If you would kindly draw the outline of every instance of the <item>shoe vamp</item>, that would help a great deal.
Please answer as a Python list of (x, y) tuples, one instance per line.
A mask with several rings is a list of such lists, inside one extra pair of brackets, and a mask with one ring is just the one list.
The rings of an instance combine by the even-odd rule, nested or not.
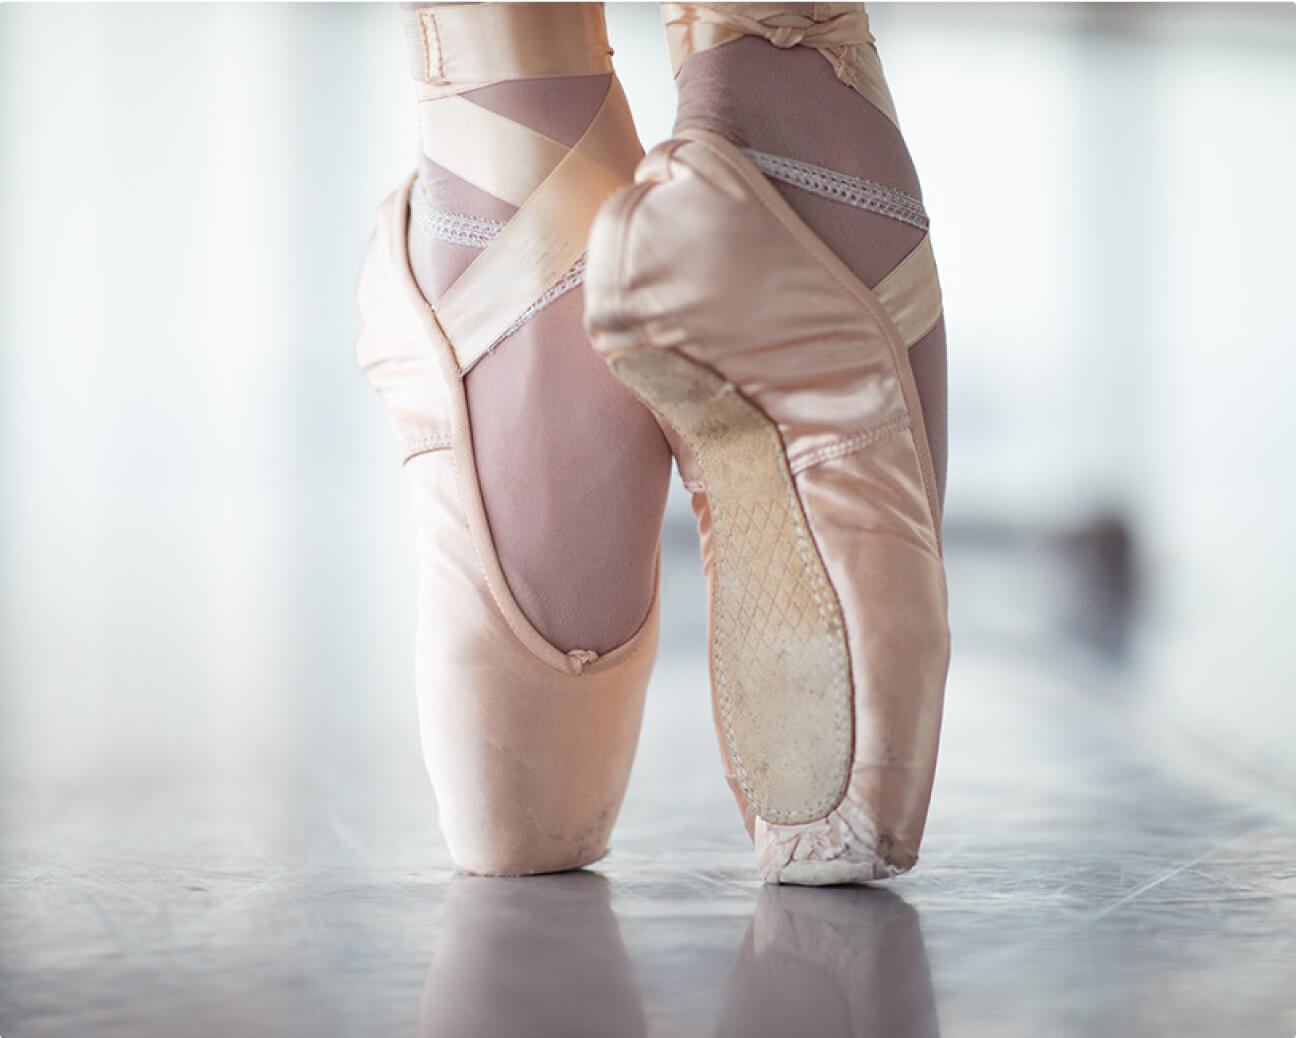
[(858, 298), (857, 290), (843, 285), (803, 248), (795, 233), (721, 160), (701, 144), (688, 142), (651, 157), (647, 176), (658, 181), (637, 209), (629, 232), (627, 284), (654, 344), (674, 348), (717, 371), (777, 422), (790, 454), (808, 452), (903, 416), (904, 405), (887, 328)]

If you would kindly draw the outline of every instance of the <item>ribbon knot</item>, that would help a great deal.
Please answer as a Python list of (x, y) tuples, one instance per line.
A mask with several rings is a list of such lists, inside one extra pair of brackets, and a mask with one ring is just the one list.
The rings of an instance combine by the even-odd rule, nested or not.
[(803, 44), (818, 48), (841, 47), (874, 42), (864, 11), (843, 12), (819, 21), (798, 13), (780, 11), (761, 18), (732, 9), (679, 5), (690, 12), (689, 17), (694, 21), (715, 26), (719, 33), (748, 34), (762, 37), (778, 48), (787, 49)]
[(783, 26), (765, 26), (767, 40), (775, 46), (784, 49), (793, 47), (801, 43), (806, 35), (805, 27)]
[(695, 3), (663, 1), (662, 7), (674, 72), (677, 78), (687, 55), (725, 44), (744, 35), (761, 37), (782, 50), (804, 45), (817, 50), (828, 60), (839, 80), (872, 102), (893, 124), (897, 121), (877, 55), (864, 4)]

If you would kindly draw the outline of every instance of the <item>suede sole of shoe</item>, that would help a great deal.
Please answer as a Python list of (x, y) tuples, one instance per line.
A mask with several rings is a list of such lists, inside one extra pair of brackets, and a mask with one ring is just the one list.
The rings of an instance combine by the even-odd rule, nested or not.
[(606, 358), (613, 373), (688, 444), (702, 470), (713, 527), (714, 567), (710, 608), (711, 657), (716, 716), (730, 770), (741, 797), (767, 822), (795, 824), (823, 818), (842, 800), (848, 784), (853, 750), (853, 696), (850, 662), (840, 605), (808, 528), (777, 425), (717, 372), (671, 349), (637, 348), (610, 352)]

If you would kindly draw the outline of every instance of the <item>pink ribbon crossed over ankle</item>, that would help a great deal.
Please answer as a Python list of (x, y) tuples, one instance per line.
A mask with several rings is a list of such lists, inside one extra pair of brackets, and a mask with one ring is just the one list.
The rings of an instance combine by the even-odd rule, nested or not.
[(844, 12), (822, 21), (816, 21), (806, 16), (790, 12), (782, 12), (763, 18), (755, 18), (736, 13), (730, 13), (711, 8), (701, 8), (705, 20), (739, 29), (745, 34), (761, 36), (778, 48), (789, 48), (801, 44), (816, 48), (875, 42), (869, 28), (867, 15), (863, 12)]
[(787, 49), (801, 44), (818, 49), (875, 43), (875, 37), (870, 33), (867, 12), (860, 10), (846, 11), (821, 19), (789, 9), (785, 4), (731, 4), (713, 6), (689, 3), (669, 3), (664, 5), (666, 25), (680, 27), (693, 38), (688, 50), (706, 49), (745, 35), (759, 36), (777, 47)]

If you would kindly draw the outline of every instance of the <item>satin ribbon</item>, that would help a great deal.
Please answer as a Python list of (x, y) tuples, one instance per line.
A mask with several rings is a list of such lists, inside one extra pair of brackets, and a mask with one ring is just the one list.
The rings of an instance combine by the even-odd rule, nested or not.
[(925, 234), (916, 247), (879, 283), (872, 290), (888, 313), (900, 334), (906, 348), (911, 348), (935, 326), (942, 313), (942, 300), (930, 236)]
[(580, 140), (544, 178), (487, 249), (480, 253), (436, 304), (436, 317), (451, 346), (461, 372), (466, 372), (483, 356), (522, 312), (561, 277), (585, 251), (590, 227), (602, 202), (618, 188), (629, 182), (641, 153), (636, 140), (622, 129), (629, 110), (618, 82), (613, 80), (600, 110)]
[(401, 10), (412, 77), (416, 80), (420, 100), (440, 98), (507, 80), (610, 73), (612, 51), (607, 41), (600, 3), (483, 3), (443, 5)]
[[(720, 45), (744, 35), (760, 36), (781, 49), (803, 44), (819, 49), (831, 46), (846, 46), (876, 42), (870, 31), (867, 14), (863, 10), (845, 11), (820, 21), (788, 5), (770, 4), (732, 4), (716, 7), (687, 3), (664, 3), (662, 7), (666, 27), (683, 26), (687, 33), (685, 48), (672, 54), (676, 73), (688, 53)], [(814, 5), (800, 5), (806, 10)]]
[(630, 181), (642, 151), (633, 133), (628, 106), (617, 82), (612, 78), (601, 108), (578, 142), (570, 148), (533, 129), (457, 95), (491, 83), (563, 76), (608, 74), (612, 69), (601, 3), (494, 3), (441, 5), (402, 11), (412, 75), (417, 85), (424, 153), (430, 160), (482, 190), (518, 208), (504, 228), (435, 303), (436, 318), (463, 373), (487, 352), (524, 312), (569, 271), (585, 251), (590, 226), (600, 205), (614, 190)]
[(745, 36), (761, 37), (780, 49), (803, 45), (816, 50), (831, 64), (838, 79), (855, 90), (877, 107), (894, 125), (898, 123), (863, 4), (845, 3), (807, 3), (801, 4), (745, 3), (724, 4), (665, 3), (661, 4), (675, 76), (692, 53), (723, 45)]

